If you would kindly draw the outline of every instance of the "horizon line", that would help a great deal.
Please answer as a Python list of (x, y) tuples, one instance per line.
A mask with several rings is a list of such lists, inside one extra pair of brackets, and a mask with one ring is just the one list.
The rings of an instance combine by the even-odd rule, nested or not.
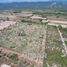
[[(36, 2), (52, 2), (52, 0), (51, 1), (50, 0), (49, 1), (21, 1), (21, 2), (0, 2), (0, 3), (25, 3), (26, 2), (26, 3), (30, 3), (33, 2), (36, 3)], [(64, 2), (64, 1), (56, 1), (57, 0), (53, 1), (53, 2)], [(65, 1), (66, 2), (66, 1)]]

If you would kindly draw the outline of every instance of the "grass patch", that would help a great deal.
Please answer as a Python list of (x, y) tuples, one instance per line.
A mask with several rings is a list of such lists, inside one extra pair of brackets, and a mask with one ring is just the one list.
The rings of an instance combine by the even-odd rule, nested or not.
[(53, 65), (56, 65), (58, 67), (66, 67), (67, 65), (67, 59), (64, 58), (67, 58), (67, 57), (62, 57), (63, 53), (62, 52), (63, 47), (61, 39), (56, 27), (52, 26), (48, 26), (47, 31), (46, 41), (46, 45), (45, 49), (46, 57), (44, 59), (44, 66), (43, 67), (45, 67), (45, 66), (48, 67), (48, 65), (51, 67), (53, 66), (54, 67)]

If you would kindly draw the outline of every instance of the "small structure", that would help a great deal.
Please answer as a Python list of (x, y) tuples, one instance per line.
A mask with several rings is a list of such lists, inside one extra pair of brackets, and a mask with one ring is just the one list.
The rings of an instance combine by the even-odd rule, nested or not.
[(42, 22), (50, 22), (46, 19), (43, 19)]
[(31, 19), (36, 20), (46, 20), (46, 18), (44, 18), (38, 15), (33, 15), (31, 18)]

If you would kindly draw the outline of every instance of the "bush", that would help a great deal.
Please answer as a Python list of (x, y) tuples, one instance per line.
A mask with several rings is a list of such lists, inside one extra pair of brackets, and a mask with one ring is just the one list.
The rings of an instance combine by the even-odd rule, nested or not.
[(23, 32), (21, 32), (17, 35), (20, 36), (25, 36), (27, 35)]
[(58, 27), (61, 31), (62, 27), (60, 24)]
[(11, 60), (16, 61), (18, 61), (18, 55), (16, 54), (12, 54), (8, 56)]
[(56, 18), (59, 18), (61, 16), (56, 16)]
[(10, 46), (10, 48), (15, 48), (15, 46)]

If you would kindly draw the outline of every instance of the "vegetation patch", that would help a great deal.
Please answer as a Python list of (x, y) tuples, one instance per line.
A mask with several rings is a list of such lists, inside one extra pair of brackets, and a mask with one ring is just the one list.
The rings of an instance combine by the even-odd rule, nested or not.
[(54, 67), (54, 66), (61, 67), (66, 67), (67, 65), (67, 59), (64, 59), (67, 57), (62, 57), (63, 55), (62, 51), (63, 49), (62, 40), (61, 42), (60, 36), (58, 32), (56, 27), (54, 26), (49, 26), (48, 24), (47, 30), (46, 43), (45, 52), (44, 65), (43, 67), (49, 67), (47, 66)]
[[(9, 29), (5, 29), (1, 31), (0, 32), (0, 46), (2, 47), (6, 47), (8, 50), (8, 48), (21, 53), (22, 55), (22, 53), (26, 55), (27, 56), (34, 58), (32, 59), (37, 59), (39, 57), (40, 60), (43, 60), (44, 52), (43, 50), (45, 49), (43, 47), (45, 46), (42, 46), (43, 36), (45, 36), (46, 26), (45, 24), (42, 24), (32, 23), (33, 24), (26, 22), (27, 23), (23, 22), (16, 22), (18, 23), (13, 26), (9, 27)], [(12, 55), (9, 57), (13, 59), (15, 57)]]

